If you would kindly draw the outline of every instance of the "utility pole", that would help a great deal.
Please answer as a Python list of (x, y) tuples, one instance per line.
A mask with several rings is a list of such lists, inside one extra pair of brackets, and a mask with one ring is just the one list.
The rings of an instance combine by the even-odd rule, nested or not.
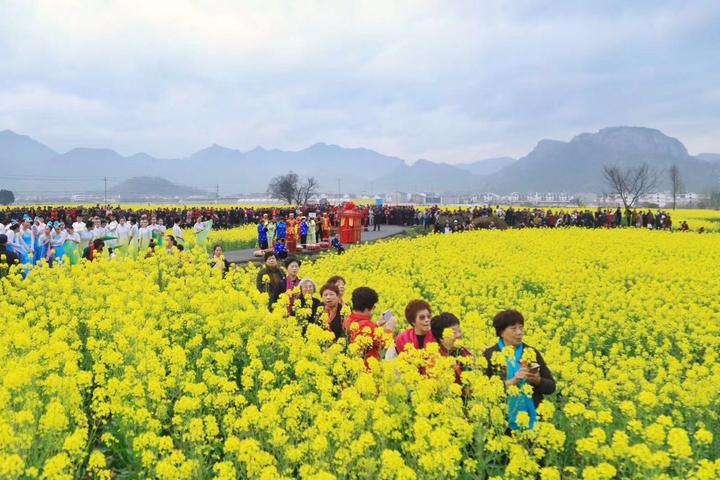
[(338, 183), (338, 197), (341, 198), (341, 178), (339, 178), (337, 179)]
[(107, 197), (107, 178), (105, 175), (104, 180), (104, 204), (106, 205), (108, 204)]
[(220, 193), (219, 184), (216, 184), (216, 203), (218, 202), (220, 197)]

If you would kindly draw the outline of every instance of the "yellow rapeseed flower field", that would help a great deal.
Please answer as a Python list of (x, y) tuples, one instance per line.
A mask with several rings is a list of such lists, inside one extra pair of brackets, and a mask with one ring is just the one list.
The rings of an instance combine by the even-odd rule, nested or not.
[[(257, 225), (253, 224), (248, 224), (243, 226), (226, 229), (213, 229), (209, 232), (207, 243), (209, 248), (217, 244), (221, 245), (224, 251), (238, 250), (252, 248), (258, 246), (258, 234)], [(193, 228), (184, 229), (184, 235), (187, 242), (192, 243), (196, 243), (196, 236)]]
[[(245, 478), (362, 479), (530, 478), (553, 479), (672, 478), (715, 479), (720, 477), (720, 249), (720, 235), (629, 230), (534, 230), (484, 231), (386, 241), (350, 249), (345, 255), (324, 254), (315, 262), (302, 265), (300, 275), (321, 283), (334, 273), (346, 276), (348, 289), (368, 285), (380, 292), (379, 312), (391, 308), (399, 319), (409, 299), (428, 299), (435, 312), (451, 311), (461, 319), (465, 345), (476, 355), (456, 385), (453, 365), (434, 348), (369, 365), (326, 330), (286, 317), (284, 307), (267, 312), (267, 296), (255, 289), (256, 266), (232, 269), (225, 275), (208, 265), (204, 250), (133, 259), (118, 257), (62, 268), (37, 268), (24, 280), (13, 274), (0, 279), (0, 478)], [(504, 308), (516, 308), (526, 316), (527, 342), (539, 348), (558, 382), (558, 391), (542, 403), (536, 428), (505, 436), (506, 402), (502, 381), (485, 377), (481, 350), (496, 342), (491, 317)], [(417, 370), (419, 360), (432, 365), (423, 376)]]

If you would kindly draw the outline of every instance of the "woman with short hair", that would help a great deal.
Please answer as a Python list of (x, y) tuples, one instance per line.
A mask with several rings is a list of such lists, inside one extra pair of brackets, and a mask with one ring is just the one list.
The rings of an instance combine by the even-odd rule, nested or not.
[[(528, 428), (533, 428), (537, 418), (536, 410), (546, 395), (552, 394), (556, 388), (556, 381), (539, 351), (523, 342), (524, 334), (524, 318), (521, 313), (515, 310), (504, 310), (495, 315), (493, 323), (498, 339), (497, 343), (483, 352), (488, 364), (486, 372), (487, 376), (497, 376), (503, 379), (506, 388), (515, 387), (519, 389), (518, 395), (508, 395), (508, 421), (510, 430), (516, 430), (522, 426), (517, 423), (518, 415), (522, 412), (527, 413), (529, 420)], [(522, 387), (527, 384), (531, 385), (533, 391), (532, 396), (524, 395)]]
[(413, 344), (415, 349), (424, 349), (427, 344), (436, 341), (431, 330), (431, 323), (432, 315), (430, 306), (425, 300), (417, 299), (409, 302), (405, 309), (405, 318), (411, 327), (398, 335), (395, 340), (395, 347), (398, 355), (407, 349), (408, 344)]
[(310, 323), (316, 324), (320, 323), (319, 319), (322, 302), (315, 296), (317, 289), (315, 284), (309, 277), (301, 280), (299, 284), (300, 288), (300, 294), (298, 298), (294, 303), (290, 313), (299, 320), (306, 322), (303, 328), (303, 334), (305, 331), (306, 325)]
[(462, 331), (460, 327), (460, 320), (453, 314), (448, 312), (445, 312), (433, 317), (431, 321), (431, 332), (436, 341), (439, 345), (439, 351), (440, 355), (454, 357), (458, 359), (455, 366), (456, 380), (457, 385), (461, 383), (461, 375), (465, 368), (464, 362), (460, 360), (460, 357), (473, 357), (472, 353), (464, 347), (457, 345), (458, 341), (463, 337)]
[(333, 284), (337, 286), (339, 294), (339, 299), (341, 304), (343, 303), (343, 299), (346, 287), (346, 282), (345, 278), (339, 275), (334, 275), (329, 278), (326, 282), (326, 284)]
[(332, 283), (327, 283), (320, 289), (320, 293), (324, 306), (324, 311), (320, 318), (323, 320), (323, 326), (334, 333), (336, 340), (344, 335), (343, 322), (344, 324), (343, 306), (339, 290), (336, 284)]
[(366, 367), (369, 367), (368, 359), (372, 358), (381, 361), (381, 350), (386, 347), (383, 332), (391, 336), (395, 326), (395, 317), (387, 319), (381, 317), (376, 323), (371, 319), (379, 299), (377, 292), (369, 287), (358, 287), (352, 293), (352, 312), (344, 322), (343, 328), (348, 334), (349, 343), (351, 347), (359, 338), (363, 338), (362, 346), (358, 352), (364, 357)]
[(274, 252), (266, 252), (264, 256), (265, 263), (265, 267), (258, 272), (256, 280), (256, 286), (259, 292), (264, 293), (268, 293), (269, 299), (269, 309), (271, 309), (273, 304), (277, 301), (278, 297), (285, 291), (286, 283), (285, 273), (279, 268), (276, 256)]

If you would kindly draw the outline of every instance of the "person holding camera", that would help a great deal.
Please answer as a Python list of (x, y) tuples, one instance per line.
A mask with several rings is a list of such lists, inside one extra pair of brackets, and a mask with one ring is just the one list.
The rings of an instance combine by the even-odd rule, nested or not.
[(384, 315), (375, 323), (371, 318), (379, 299), (377, 292), (369, 287), (359, 287), (352, 292), (352, 312), (344, 322), (344, 329), (347, 333), (350, 345), (359, 341), (366, 344), (363, 348), (363, 356), (367, 367), (369, 358), (374, 358), (379, 361), (381, 360), (381, 350), (387, 347), (382, 330), (377, 327), (384, 327), (385, 333), (391, 335), (395, 328), (396, 320), (392, 315)]
[[(508, 421), (510, 430), (515, 430), (523, 427), (518, 422), (519, 415), (524, 412), (528, 415), (528, 428), (533, 428), (537, 420), (536, 409), (543, 400), (545, 395), (555, 393), (556, 383), (551, 372), (539, 351), (523, 342), (524, 334), (524, 318), (521, 313), (515, 310), (504, 310), (495, 315), (493, 323), (498, 339), (497, 343), (483, 352), (488, 364), (486, 372), (487, 376), (498, 376), (503, 379), (506, 388), (508, 392)], [(526, 384), (532, 386), (532, 396), (527, 395), (523, 388)]]

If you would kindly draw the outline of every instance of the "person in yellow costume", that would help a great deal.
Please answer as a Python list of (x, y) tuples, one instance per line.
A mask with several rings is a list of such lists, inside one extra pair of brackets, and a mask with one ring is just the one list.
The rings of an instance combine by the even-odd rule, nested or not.
[(286, 243), (288, 251), (292, 253), (297, 251), (298, 227), (298, 223), (295, 217), (294, 213), (290, 213), (287, 222), (287, 238)]

